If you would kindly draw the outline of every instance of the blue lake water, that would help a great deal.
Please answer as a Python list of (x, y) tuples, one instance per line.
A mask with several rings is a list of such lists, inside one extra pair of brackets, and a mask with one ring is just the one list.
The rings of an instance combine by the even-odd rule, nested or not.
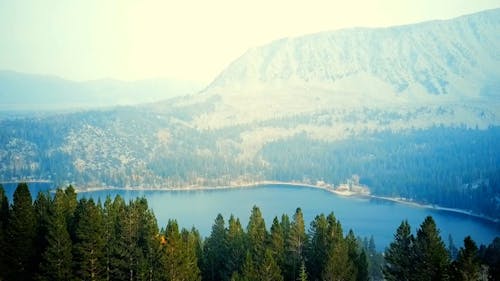
[[(216, 216), (219, 212), (224, 216), (226, 223), (231, 213), (238, 217), (246, 228), (251, 209), (255, 205), (259, 206), (264, 216), (268, 230), (274, 217), (287, 213), (291, 218), (297, 207), (301, 208), (308, 226), (315, 216), (321, 213), (328, 214), (332, 211), (340, 221), (345, 232), (352, 228), (356, 234), (363, 237), (373, 235), (379, 250), (383, 250), (392, 240), (395, 231), (403, 219), (407, 219), (410, 223), (414, 232), (422, 222), (426, 216), (432, 215), (441, 231), (443, 239), (447, 244), (449, 233), (457, 246), (461, 245), (464, 237), (470, 234), (476, 242), (486, 244), (491, 242), (495, 236), (500, 236), (500, 225), (466, 215), (405, 205), (387, 201), (362, 198), (348, 198), (339, 196), (323, 190), (307, 187), (301, 187), (285, 185), (264, 185), (258, 187), (214, 190), (180, 191), (144, 191), (108, 190), (80, 193), (78, 197), (92, 198), (103, 202), (108, 195), (112, 197), (119, 195), (128, 201), (137, 197), (145, 197), (153, 210), (158, 221), (159, 227), (165, 227), (169, 219), (176, 219), (181, 227), (190, 228), (194, 226), (200, 231), (203, 236), (208, 236)], [(50, 188), (48, 185), (34, 186), (30, 185), (31, 194)], [(7, 193), (11, 195), (14, 187), (6, 186)]]
[(79, 197), (90, 197), (103, 200), (109, 195), (113, 197), (119, 194), (127, 200), (144, 196), (148, 201), (149, 205), (154, 211), (160, 227), (164, 227), (170, 218), (176, 219), (181, 227), (190, 228), (194, 226), (200, 231), (203, 236), (208, 236), (216, 216), (219, 212), (224, 216), (226, 223), (231, 213), (240, 218), (242, 225), (246, 228), (252, 207), (256, 205), (262, 210), (268, 230), (274, 217), (287, 213), (291, 219), (297, 207), (302, 209), (307, 226), (320, 213), (328, 214), (332, 211), (340, 221), (345, 232), (352, 228), (356, 234), (363, 237), (373, 235), (378, 248), (382, 250), (391, 242), (395, 231), (403, 219), (407, 219), (410, 223), (414, 232), (422, 222), (426, 216), (432, 215), (436, 221), (445, 242), (448, 243), (448, 235), (451, 234), (456, 245), (461, 245), (464, 237), (470, 234), (477, 243), (490, 243), (494, 237), (500, 235), (500, 225), (465, 215), (410, 206), (382, 200), (342, 197), (320, 189), (283, 185), (267, 185), (250, 188), (194, 191), (140, 191), (106, 190), (79, 194)]

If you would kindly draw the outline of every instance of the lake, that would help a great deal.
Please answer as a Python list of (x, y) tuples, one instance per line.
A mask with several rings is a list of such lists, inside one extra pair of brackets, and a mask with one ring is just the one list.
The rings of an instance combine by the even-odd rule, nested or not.
[(240, 218), (242, 225), (246, 228), (252, 207), (256, 205), (262, 210), (268, 230), (274, 217), (287, 213), (291, 219), (297, 207), (302, 209), (307, 226), (320, 213), (328, 214), (332, 211), (340, 221), (345, 232), (352, 228), (356, 234), (363, 237), (373, 235), (379, 250), (384, 249), (392, 240), (396, 229), (404, 218), (410, 222), (414, 233), (426, 216), (432, 215), (440, 229), (444, 241), (448, 244), (448, 235), (451, 234), (456, 245), (462, 245), (463, 237), (470, 235), (478, 243), (490, 243), (494, 237), (500, 235), (500, 225), (466, 215), (411, 206), (382, 200), (352, 197), (348, 198), (336, 195), (324, 190), (308, 187), (303, 187), (284, 185), (265, 185), (256, 187), (214, 190), (178, 191), (141, 191), (105, 190), (79, 194), (79, 197), (90, 197), (104, 201), (107, 195), (114, 197), (118, 194), (128, 200), (141, 196), (147, 198), (149, 205), (154, 211), (160, 227), (165, 227), (168, 219), (175, 218), (181, 227), (190, 228), (194, 225), (203, 236), (208, 236), (218, 212), (222, 214), (226, 222), (231, 214)]
[[(315, 216), (321, 213), (328, 214), (332, 211), (340, 221), (345, 232), (350, 229), (354, 230), (355, 234), (363, 237), (373, 235), (378, 249), (383, 250), (392, 240), (395, 231), (403, 219), (407, 219), (410, 223), (414, 232), (422, 222), (426, 216), (432, 215), (440, 229), (444, 241), (448, 244), (448, 235), (451, 234), (456, 245), (460, 246), (465, 236), (470, 235), (478, 243), (486, 244), (491, 242), (495, 236), (500, 236), (500, 225), (470, 216), (445, 211), (441, 211), (406, 205), (383, 200), (339, 196), (324, 190), (314, 188), (285, 185), (264, 185), (255, 187), (213, 190), (167, 191), (104, 190), (81, 193), (77, 197), (82, 197), (105, 200), (106, 196), (112, 196), (121, 195), (126, 201), (139, 197), (145, 197), (148, 201), (149, 205), (154, 211), (160, 227), (165, 227), (168, 220), (172, 218), (176, 219), (181, 227), (190, 228), (194, 225), (203, 236), (208, 236), (216, 216), (219, 212), (224, 216), (226, 223), (231, 213), (240, 218), (242, 225), (246, 227), (251, 210), (254, 205), (259, 206), (266, 221), (266, 226), (268, 230), (274, 217), (287, 213), (291, 218), (297, 207), (302, 209), (307, 227)], [(33, 195), (40, 190), (46, 190), (48, 186), (30, 186)], [(6, 186), (7, 193), (12, 194), (14, 187)]]

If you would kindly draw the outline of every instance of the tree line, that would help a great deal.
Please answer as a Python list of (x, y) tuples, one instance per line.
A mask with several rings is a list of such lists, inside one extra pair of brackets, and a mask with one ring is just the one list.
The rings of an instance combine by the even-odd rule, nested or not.
[(464, 245), (454, 254), (444, 244), (432, 217), (427, 217), (414, 236), (406, 220), (397, 229), (394, 240), (383, 254), (376, 252), (373, 237), (369, 240), (356, 237), (352, 229), (346, 233), (333, 213), (317, 215), (307, 230), (301, 209), (297, 209), (291, 218), (285, 214), (280, 217), (275, 217), (271, 226), (267, 228), (260, 209), (253, 206), (248, 224), (245, 229), (234, 215), (226, 222), (221, 214), (216, 217), (209, 236), (203, 239), (196, 229), (180, 229), (176, 220), (169, 220), (165, 227), (159, 228), (156, 219), (145, 198), (138, 198), (126, 203), (120, 196), (100, 202), (85, 198), (78, 200), (74, 189), (70, 186), (65, 189), (57, 189), (54, 194), (39, 193), (33, 202), (27, 183), (20, 183), (14, 193), (12, 205), (8, 201), (4, 189), (0, 186), (0, 280), (210, 280), (244, 281), (261, 280), (293, 281), (300, 280), (414, 280), (480, 280), (484, 278), (499, 280), (500, 256), (500, 238), (496, 238), (489, 246), (478, 247), (470, 237), (465, 238)]

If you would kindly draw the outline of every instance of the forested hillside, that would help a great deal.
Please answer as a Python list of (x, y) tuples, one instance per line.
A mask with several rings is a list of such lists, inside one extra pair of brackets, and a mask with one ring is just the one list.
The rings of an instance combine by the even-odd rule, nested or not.
[[(263, 180), (296, 181), (306, 183), (321, 181), (337, 185), (356, 175), (376, 195), (403, 197), (421, 202), (463, 209), (497, 218), (500, 213), (500, 168), (499, 127), (479, 128), (435, 126), (429, 128), (396, 130), (384, 129), (382, 122), (378, 131), (352, 132), (350, 137), (328, 139), (303, 131), (284, 133), (288, 125), (310, 127), (325, 121), (319, 116), (271, 120), (249, 126), (236, 126), (210, 130), (197, 130), (187, 125), (188, 117), (182, 120), (179, 112), (158, 113), (145, 108), (122, 108), (109, 111), (94, 111), (32, 119), (0, 120), (3, 134), (0, 135), (0, 179), (7, 181), (32, 179), (51, 180), (57, 186), (73, 184), (79, 187), (134, 187), (167, 188), (175, 187), (235, 185)], [(359, 123), (358, 115), (346, 116)], [(321, 133), (327, 135), (330, 131), (326, 129)]]
[(159, 226), (144, 197), (126, 203), (121, 197), (107, 198), (104, 203), (86, 199), (77, 200), (75, 190), (70, 186), (64, 190), (59, 189), (53, 194), (39, 193), (33, 203), (27, 184), (20, 183), (15, 191), (13, 201), (10, 205), (0, 185), (0, 261), (0, 280), (200, 280), (291, 280), (409, 280), (477, 280), (482, 276), (496, 281), (500, 276), (500, 238), (496, 238), (490, 245), (478, 247), (469, 237), (464, 238), (464, 246), (457, 249), (451, 244), (448, 251), (431, 216), (427, 217), (414, 235), (405, 220), (396, 231), (394, 240), (386, 250), (384, 256), (376, 252), (373, 237), (369, 241), (355, 236), (354, 232), (345, 230), (332, 212), (328, 215), (320, 214), (312, 221), (310, 226), (305, 226), (300, 207), (291, 218), (286, 215), (275, 218), (271, 226), (266, 227), (260, 208), (252, 208), (248, 225), (244, 229), (238, 218), (231, 216), (227, 223), (220, 214), (215, 220), (209, 237), (201, 237), (195, 228), (188, 230), (179, 228), (176, 220), (170, 220), (166, 226)]

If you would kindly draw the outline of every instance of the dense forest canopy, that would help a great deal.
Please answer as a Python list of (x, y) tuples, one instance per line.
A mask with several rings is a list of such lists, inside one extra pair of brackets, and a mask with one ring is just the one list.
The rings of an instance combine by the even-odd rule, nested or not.
[(54, 194), (39, 193), (33, 202), (27, 183), (20, 183), (15, 192), (11, 204), (0, 185), (0, 257), (0, 280), (279, 280), (397, 280), (479, 280), (500, 280), (500, 237), (495, 238), (491, 244), (478, 246), (470, 237), (465, 237), (463, 246), (457, 247), (451, 242), (446, 246), (432, 217), (427, 217), (413, 235), (409, 224), (404, 220), (396, 231), (393, 241), (383, 254), (376, 251), (374, 238), (356, 237), (353, 231), (344, 230), (334, 214), (318, 214), (309, 226), (305, 225), (301, 209), (297, 208), (293, 216), (284, 215), (275, 218), (270, 226), (266, 226), (260, 209), (255, 206), (251, 211), (249, 222), (246, 227), (241, 225), (239, 218), (232, 216), (226, 221), (220, 214), (215, 218), (210, 236), (203, 238), (196, 229), (180, 229), (176, 220), (169, 220), (166, 226), (158, 226), (154, 214), (149, 208), (146, 199), (140, 198), (126, 202), (120, 197), (108, 198), (103, 202), (95, 202), (91, 199), (77, 199), (75, 191), (71, 186), (65, 189), (57, 189)]

